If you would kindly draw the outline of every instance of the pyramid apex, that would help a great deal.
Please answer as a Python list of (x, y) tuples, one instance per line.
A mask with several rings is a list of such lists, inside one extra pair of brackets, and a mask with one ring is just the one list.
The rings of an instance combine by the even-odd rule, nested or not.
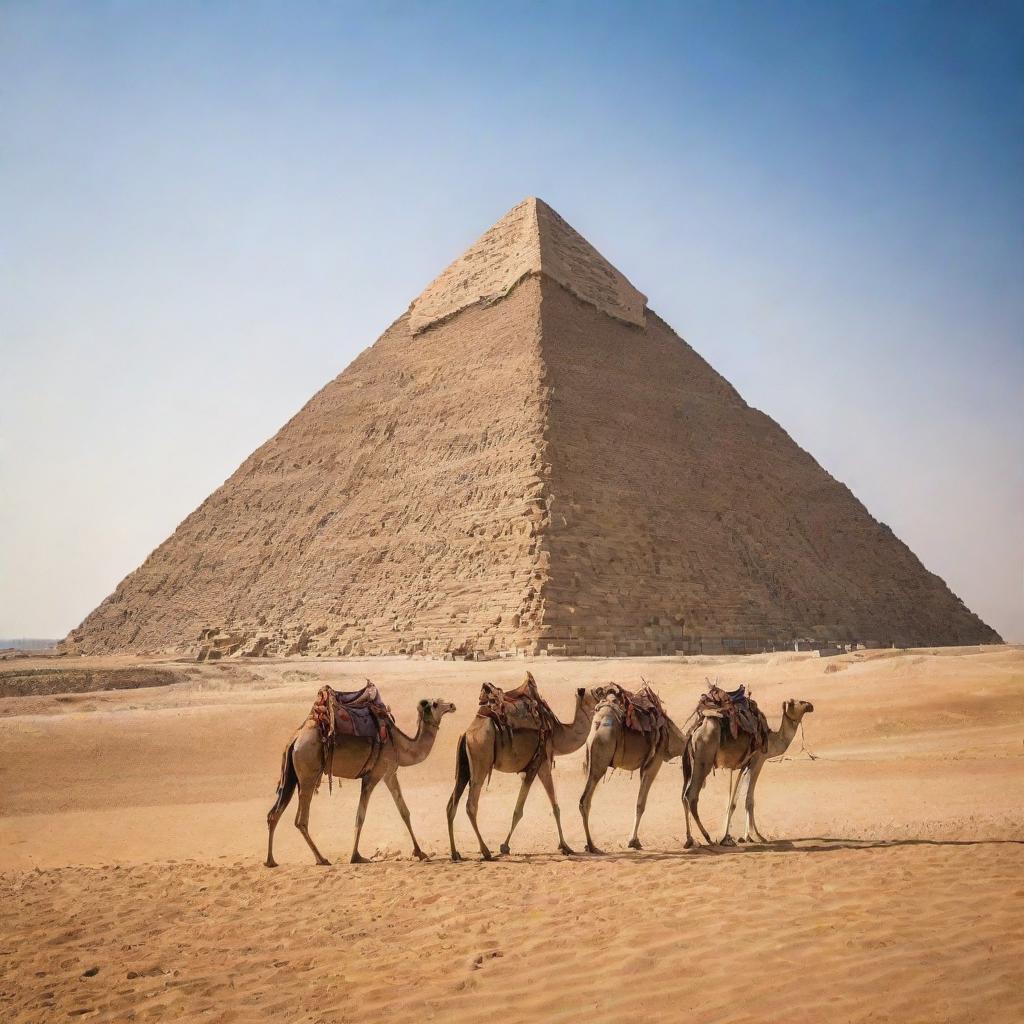
[(413, 301), (410, 310), (410, 328), (414, 335), (478, 302), (494, 302), (508, 294), (524, 277), (546, 275), (585, 302), (622, 321), (644, 327), (646, 298), (544, 200), (530, 195), (513, 207), (442, 273)]

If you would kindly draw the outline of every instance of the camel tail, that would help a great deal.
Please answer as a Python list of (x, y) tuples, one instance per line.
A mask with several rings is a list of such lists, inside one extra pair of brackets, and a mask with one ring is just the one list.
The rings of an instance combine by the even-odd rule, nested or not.
[(692, 735), (687, 735), (685, 741), (682, 756), (683, 786), (684, 795), (693, 771), (692, 752)]
[(298, 779), (292, 758), (295, 740), (292, 740), (285, 749), (283, 756), (281, 774), (278, 785), (276, 802), (270, 813), (275, 818), (281, 814), (287, 806), (295, 792), (298, 784)]
[(462, 734), (458, 742), (456, 757), (456, 782), (457, 786), (465, 787), (470, 782), (471, 772), (467, 746), (466, 735)]

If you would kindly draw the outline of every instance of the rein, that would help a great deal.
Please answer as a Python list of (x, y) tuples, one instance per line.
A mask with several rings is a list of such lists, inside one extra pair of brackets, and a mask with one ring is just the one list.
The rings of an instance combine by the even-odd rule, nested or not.
[(811, 761), (822, 759), (820, 755), (815, 754), (806, 746), (803, 719), (795, 720), (784, 711), (782, 716), (797, 725), (799, 729), (801, 740), (801, 748), (794, 757), (789, 757), (784, 753), (770, 760), (778, 762), (786, 760), (795, 760), (802, 754), (806, 754)]

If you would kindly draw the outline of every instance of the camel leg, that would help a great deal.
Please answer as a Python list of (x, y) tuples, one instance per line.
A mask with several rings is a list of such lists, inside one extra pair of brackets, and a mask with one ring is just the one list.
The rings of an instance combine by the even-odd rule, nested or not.
[(536, 770), (524, 774), (520, 790), (514, 810), (510, 827), (506, 840), (501, 844), (500, 849), (501, 854), (506, 855), (510, 854), (510, 844), (513, 832), (523, 816), (524, 808), (529, 793), (537, 774)]
[[(687, 838), (685, 846), (688, 848), (694, 845), (690, 828), (690, 817), (695, 822), (708, 845), (712, 845), (711, 837), (703, 825), (699, 817), (698, 810), (699, 795), (710, 770), (710, 766), (704, 763), (695, 763), (691, 760), (689, 772), (683, 790), (683, 800), (686, 812)], [(690, 756), (689, 749), (684, 757)]]
[(656, 755), (654, 761), (642, 770), (635, 817), (633, 833), (628, 843), (629, 848), (637, 850), (642, 849), (638, 834), (641, 819), (645, 810), (648, 794), (652, 784), (658, 773), (663, 762), (660, 756)]
[(585, 848), (588, 853), (599, 854), (603, 852), (594, 844), (589, 828), (589, 817), (594, 791), (597, 785), (605, 775), (613, 759), (615, 747), (615, 737), (611, 728), (601, 727), (593, 729), (587, 744), (587, 751), (589, 771), (587, 781), (579, 802), (586, 840)]
[(574, 855), (575, 851), (570, 848), (564, 839), (560, 819), (560, 810), (557, 800), (550, 761), (545, 760), (538, 772), (538, 776), (549, 798), (558, 834), (559, 841), (558, 848), (560, 852), (566, 855)]
[(299, 785), (299, 802), (295, 822), (295, 826), (300, 832), (313, 853), (317, 864), (323, 866), (329, 866), (329, 862), (320, 852), (309, 834), (308, 825), (310, 805), (315, 788), (315, 784), (311, 784), (308, 780), (304, 782), (300, 780)]
[(745, 801), (746, 821), (744, 840), (748, 842), (756, 841), (763, 842), (767, 841), (757, 828), (755, 820), (755, 789), (761, 770), (766, 762), (763, 758), (755, 761), (748, 770), (748, 781)]
[(275, 803), (267, 815), (268, 833), (267, 857), (265, 862), (267, 867), (277, 867), (273, 854), (273, 839), (278, 822), (291, 799), (298, 785), (298, 778), (292, 760), (292, 743), (289, 743), (283, 757), (282, 772)]
[(686, 830), (686, 839), (684, 843), (684, 849), (692, 848), (695, 844), (692, 835), (691, 829), (689, 808), (684, 795), (683, 802), (684, 814)]
[(463, 793), (470, 781), (471, 775), (465, 733), (458, 742), (457, 749), (456, 774), (455, 784), (447, 806), (447, 820), (451, 858), (453, 862), (461, 861), (462, 857), (456, 848), (454, 836), (454, 820), (458, 805)]
[(719, 845), (726, 846), (735, 846), (736, 842), (730, 834), (731, 818), (735, 810), (739, 786), (744, 774), (744, 771), (730, 771), (728, 804), (726, 813), (724, 833)]
[(714, 845), (710, 835), (700, 819), (697, 808), (699, 795), (699, 790), (698, 793), (693, 795), (692, 798), (686, 799), (688, 815), (692, 817), (708, 845)]
[[(743, 780), (746, 780), (745, 818), (746, 816), (746, 804), (749, 800), (751, 771), (751, 767), (748, 763), (748, 767), (743, 770), (740, 786), (737, 787), (737, 802), (739, 789), (743, 784)], [(740, 836), (736, 837), (736, 843), (741, 844), (749, 842), (748, 829), (748, 825), (745, 821), (744, 828), (744, 833)]]
[(477, 837), (482, 859), (486, 861), (493, 860), (493, 856), (483, 839), (477, 823), (477, 815), (479, 800), (483, 785), (483, 778), (471, 778), (467, 800), (467, 814)]
[(371, 774), (361, 776), (361, 792), (356, 814), (353, 849), (350, 860), (351, 863), (369, 863), (358, 851), (359, 841), (365, 818), (370, 795), (380, 779)]
[(413, 855), (420, 860), (428, 860), (429, 858), (420, 847), (413, 831), (410, 813), (403, 796), (396, 771), (385, 778), (385, 782), (392, 796), (401, 817), (409, 833), (413, 843)]
[(687, 739), (682, 758), (683, 784), (681, 798), (683, 806), (686, 832), (686, 839), (684, 845), (684, 849), (692, 848), (695, 844), (691, 832), (691, 818), (686, 793), (692, 773), (692, 761), (689, 744), (689, 739)]

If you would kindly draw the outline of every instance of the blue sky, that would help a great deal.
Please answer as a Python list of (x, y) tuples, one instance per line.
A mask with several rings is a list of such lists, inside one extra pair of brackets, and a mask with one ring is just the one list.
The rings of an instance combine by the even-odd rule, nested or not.
[(883, 3), (475, 4), (0, 3), (0, 636), (63, 635), (254, 449), (384, 329), (437, 272), (523, 196), (541, 195), (649, 296), (650, 304), (755, 405), (774, 417), (1007, 639), (1024, 640), (1024, 9), (1019, 4)]

